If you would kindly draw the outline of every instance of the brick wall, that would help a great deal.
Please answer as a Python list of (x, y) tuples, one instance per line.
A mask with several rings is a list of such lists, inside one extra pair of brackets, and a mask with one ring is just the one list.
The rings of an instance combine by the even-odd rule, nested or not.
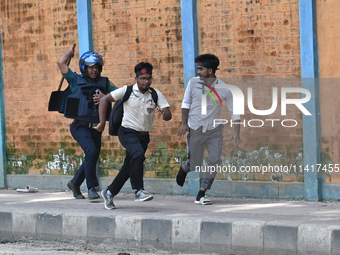
[[(258, 116), (251, 113), (246, 106), (245, 113), (246, 127), (240, 128), (244, 147), (239, 150), (231, 142), (225, 141), (224, 146), (225, 164), (256, 166), (265, 165), (288, 165), (292, 164), (298, 166), (302, 164), (302, 114), (294, 107), (287, 107), (287, 116), (281, 116), (280, 93), (282, 87), (299, 87), (302, 83), (296, 78), (300, 77), (299, 23), (298, 0), (274, 1), (267, 0), (231, 1), (213, 0), (215, 1), (198, 1), (198, 16), (200, 47), (200, 53), (215, 53), (220, 59), (220, 69), (217, 73), (218, 77), (241, 88), (245, 96), (245, 102), (247, 106), (247, 88), (252, 86), (254, 107), (259, 110), (269, 109), (272, 104), (272, 91), (274, 87), (278, 88), (279, 102), (277, 110), (269, 116)], [(290, 173), (276, 173), (271, 172), (263, 174), (253, 173), (237, 173), (225, 174), (220, 178), (258, 180), (302, 181), (304, 175), (298, 171)], [(299, 124), (293, 128), (285, 128), (279, 123), (285, 119), (295, 119)], [(254, 128), (248, 125), (248, 121), (260, 118), (264, 123), (263, 127)], [(232, 134), (232, 128), (228, 123), (225, 127), (225, 136), (229, 138)], [(265, 119), (279, 119), (272, 128), (272, 123)], [(250, 121), (250, 125), (262, 125), (259, 121)]]
[[(340, 151), (339, 136), (340, 128), (338, 123), (340, 116), (339, 111), (340, 103), (339, 105), (340, 83), (339, 61), (337, 57), (340, 53), (340, 49), (338, 45), (338, 36), (340, 32), (340, 27), (339, 25), (340, 19), (338, 14), (340, 10), (340, 2), (335, 0), (328, 1), (318, 0), (317, 3), (317, 27), (319, 51), (320, 78), (320, 92), (321, 120), (322, 126), (321, 133), (322, 139), (321, 144), (323, 152), (329, 159), (329, 163), (339, 166), (340, 160)], [(325, 182), (340, 183), (340, 172), (329, 172), (329, 170), (325, 176)]]
[[(46, 111), (50, 92), (57, 89), (61, 77), (55, 61), (74, 43), (78, 44), (76, 0), (26, 1), (2, 1), (0, 26), (2, 38), (9, 168), (8, 173), (72, 174), (82, 162), (82, 152), (71, 136), (69, 130), (70, 120), (57, 113)], [(180, 1), (138, 0), (95, 0), (92, 1), (93, 21), (94, 50), (103, 55), (105, 61), (103, 74), (119, 87), (134, 82), (133, 66), (141, 61), (148, 61), (154, 65), (154, 87), (162, 91), (170, 103), (173, 114), (173, 120), (167, 123), (156, 118), (146, 161), (146, 177), (174, 177), (180, 163), (186, 156), (185, 150), (186, 146), (185, 139), (179, 140), (175, 135), (181, 123), (181, 102), (184, 92)], [(260, 109), (268, 109), (271, 105), (271, 90), (273, 86), (282, 87), (284, 79), (300, 77), (298, 6), (298, 0), (264, 0), (234, 1), (214, 0), (204, 1), (198, 0), (198, 17), (200, 48), (201, 53), (214, 53), (220, 58), (221, 64), (217, 74), (220, 78), (227, 79), (233, 78), (232, 83), (238, 85), (246, 93), (249, 84), (256, 84), (254, 106)], [(229, 142), (225, 140), (224, 153), (224, 161), (236, 164), (282, 163), (297, 162), (302, 159), (302, 132), (301, 115), (295, 108), (289, 109), (290, 118), (296, 118), (299, 123), (297, 127), (288, 130), (281, 127), (242, 128), (242, 138), (245, 145), (240, 151)], [(101, 175), (115, 175), (122, 163), (123, 151), (117, 138), (108, 136), (105, 129), (100, 164)], [(250, 174), (248, 176), (238, 173), (229, 175), (221, 174), (219, 178), (262, 180), (280, 179), (284, 181), (301, 180), (301, 174), (289, 174), (278, 176), (272, 173), (264, 175)], [(75, 58), (71, 61), (70, 68), (79, 73), (78, 64), (79, 55), (77, 48)], [(247, 109), (244, 119), (266, 119), (262, 116), (254, 116)], [(283, 119), (278, 109), (271, 118)], [(225, 131), (228, 136), (232, 129), (226, 126)], [(295, 81), (292, 86), (298, 86)]]
[(213, 52), (220, 56), (221, 60), (221, 67), (220, 72), (227, 77), (242, 77), (251, 78), (258, 77), (277, 78), (300, 77), (299, 17), (298, 0), (264, 0), (232, 1), (215, 0), (211, 1), (198, 1), (199, 39), (200, 37), (200, 52)]

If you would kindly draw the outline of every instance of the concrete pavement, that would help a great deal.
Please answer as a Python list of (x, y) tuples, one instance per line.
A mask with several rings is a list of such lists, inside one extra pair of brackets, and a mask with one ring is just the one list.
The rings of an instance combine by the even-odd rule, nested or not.
[(318, 202), (296, 201), (269, 199), (213, 198), (213, 205), (208, 206), (194, 205), (194, 196), (155, 195), (153, 201), (143, 202), (135, 202), (133, 193), (121, 193), (114, 200), (117, 210), (106, 210), (103, 205), (103, 199), (92, 203), (87, 200), (75, 200), (70, 191), (54, 191), (40, 190), (36, 193), (20, 193), (15, 190), (0, 190), (0, 241), (9, 241), (30, 239), (48, 241), (63, 241), (86, 245), (92, 249), (119, 250), (124, 249), (139, 252), (159, 252), (196, 254), (200, 253), (235, 254), (306, 254), (310, 255), (333, 254), (340, 254), (340, 202)]

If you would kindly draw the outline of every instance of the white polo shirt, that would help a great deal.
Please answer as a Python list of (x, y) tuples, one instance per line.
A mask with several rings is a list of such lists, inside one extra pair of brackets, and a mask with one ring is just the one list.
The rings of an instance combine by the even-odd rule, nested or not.
[[(123, 104), (124, 113), (122, 123), (122, 127), (133, 129), (137, 131), (142, 131), (146, 132), (151, 131), (156, 107), (158, 106), (161, 109), (165, 108), (170, 106), (162, 93), (156, 89), (155, 90), (158, 96), (157, 106), (156, 106), (154, 101), (152, 98), (151, 89), (143, 94), (139, 91), (137, 83), (133, 85), (132, 92), (128, 100)], [(119, 100), (123, 98), (127, 89), (127, 85), (126, 85), (111, 92), (110, 93), (115, 101)]]

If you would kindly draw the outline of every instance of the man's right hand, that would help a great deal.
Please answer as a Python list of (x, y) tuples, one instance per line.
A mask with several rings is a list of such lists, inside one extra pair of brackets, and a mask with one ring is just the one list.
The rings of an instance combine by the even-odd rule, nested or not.
[(74, 56), (74, 48), (70, 48), (66, 53), (64, 53), (58, 61), (57, 63), (59, 68), (62, 74), (63, 73), (67, 73), (69, 68), (68, 67), (68, 63), (70, 59)]
[(180, 139), (181, 138), (185, 135), (188, 130), (189, 132), (189, 128), (188, 124), (182, 124), (182, 125), (178, 132), (177, 131), (177, 135)]

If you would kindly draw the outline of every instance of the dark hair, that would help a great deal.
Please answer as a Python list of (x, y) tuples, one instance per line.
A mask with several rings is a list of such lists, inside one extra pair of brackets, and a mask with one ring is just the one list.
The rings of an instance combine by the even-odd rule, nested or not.
[(212, 54), (204, 54), (197, 56), (195, 59), (195, 63), (202, 62), (207, 62), (211, 65), (214, 72), (217, 70), (220, 63), (218, 57)]
[(153, 66), (149, 63), (145, 62), (141, 62), (137, 64), (134, 69), (134, 70), (137, 75), (137, 72), (140, 72), (142, 69), (147, 68), (145, 69), (150, 69), (152, 72)]

